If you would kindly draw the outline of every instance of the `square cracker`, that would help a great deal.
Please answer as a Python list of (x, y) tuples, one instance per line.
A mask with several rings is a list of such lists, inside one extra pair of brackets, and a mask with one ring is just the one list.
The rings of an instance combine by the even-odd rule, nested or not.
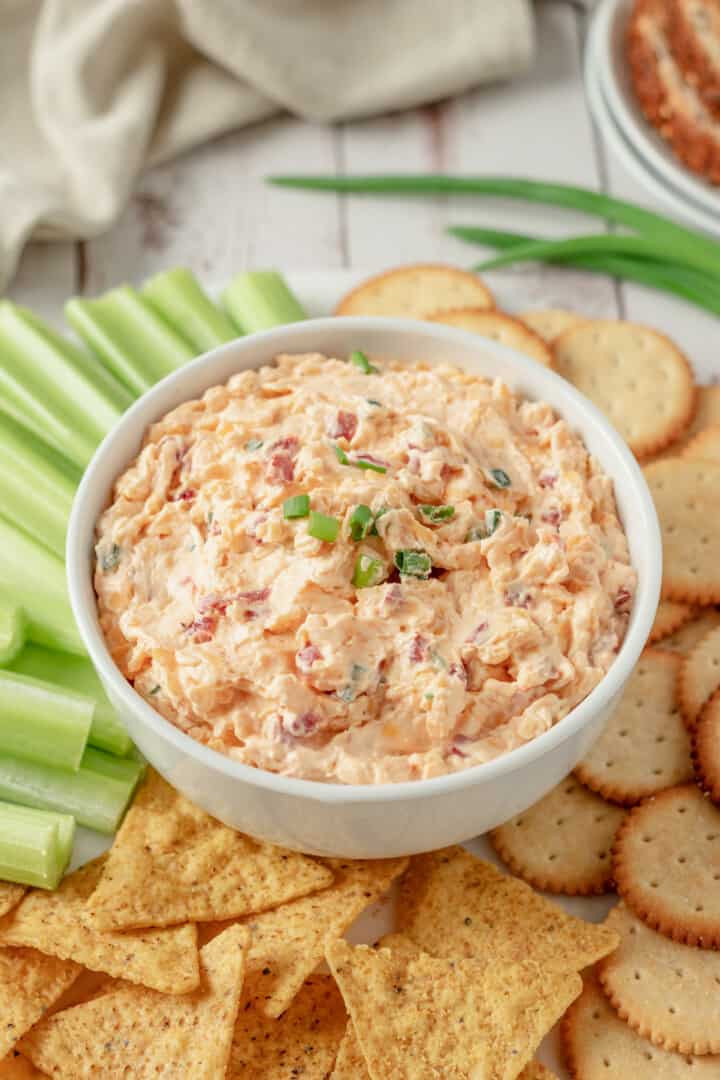
[(121, 827), (111, 849), (99, 884), (88, 903), (88, 920), (97, 930), (120, 930), (150, 926), (158, 927), (189, 922), (231, 919), (270, 908), (331, 884), (332, 873), (310, 858), (269, 845), (259, 843), (216, 820), (184, 798), (151, 769)]
[(535, 964), (488, 964), (467, 960), (437, 959), (421, 952), (414, 956), (406, 950), (374, 949), (364, 946), (353, 947), (341, 939), (328, 944), (326, 957), (344, 998), (371, 1080), (413, 1080), (420, 1076), (440, 1076), (447, 1080), (515, 1080), (519, 1070), (529, 1062), (538, 1044), (583, 988), (577, 973), (548, 974)]
[(490, 959), (499, 966), (531, 960), (548, 973), (578, 971), (603, 957), (617, 947), (620, 939), (612, 930), (570, 916), (517, 879), (508, 876), (458, 846), (413, 858), (401, 883), (399, 909), (399, 928), (431, 955), (440, 957)]
[(264, 1016), (249, 1002), (240, 1010), (235, 1029), (230, 1061), (226, 1076), (228, 1080), (278, 1080), (282, 1078), (300, 1077), (304, 1080), (324, 1080), (330, 1073), (346, 1028), (347, 1016), (342, 998), (332, 978), (327, 975), (315, 975), (306, 982), (292, 1004), (280, 1018), (273, 1020)]
[(0, 948), (0, 1059), (5, 1058), (19, 1040), (63, 994), (77, 978), (81, 971), (79, 964), (49, 956), (30, 948)]
[(341, 937), (362, 911), (386, 892), (392, 882), (407, 867), (407, 859), (393, 859), (372, 861), (346, 861), (329, 859), (324, 862), (333, 872), (335, 880), (329, 888), (246, 920), (252, 934), (243, 996), (245, 1000), (257, 999), (254, 1006), (267, 1017), (278, 1017), (285, 1011), (308, 977), (324, 959), (325, 940), (329, 937)]
[(101, 932), (87, 926), (84, 921), (86, 903), (99, 881), (106, 856), (102, 856), (67, 876), (55, 892), (36, 890), (29, 892), (17, 907), (0, 921), (0, 945), (29, 946), (49, 955), (73, 960), (95, 971), (99, 971), (167, 993), (182, 994), (197, 988), (199, 977), (196, 927), (192, 924), (165, 929), (127, 932)]
[(165, 1075), (210, 1080), (226, 1075), (243, 978), (245, 953), (249, 937), (247, 929), (235, 925), (213, 940), (200, 953), (201, 984), (194, 992), (181, 996), (168, 996), (142, 987), (126, 986), (51, 1016), (34, 1028), (22, 1042), (22, 1050), (36, 1066), (66, 1080), (87, 1076), (97, 1080), (113, 1080), (121, 1076), (131, 1076), (138, 1080)]

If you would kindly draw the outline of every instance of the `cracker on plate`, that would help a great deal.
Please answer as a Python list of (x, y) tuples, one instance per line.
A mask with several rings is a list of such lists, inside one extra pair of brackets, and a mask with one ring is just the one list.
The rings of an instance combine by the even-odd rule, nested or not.
[(697, 778), (701, 787), (716, 804), (720, 804), (720, 690), (717, 690), (704, 707), (698, 719), (693, 736), (693, 761)]
[(516, 1076), (519, 1068), (528, 1063), (542, 1038), (581, 990), (581, 980), (575, 972), (549, 974), (532, 962), (500, 965), (461, 959), (439, 959), (420, 952), (415, 955), (386, 948), (354, 947), (341, 939), (328, 943), (326, 956), (350, 1014), (357, 1039), (371, 1076), (391, 1080), (409, 1080), (421, 1076)]
[(588, 975), (581, 995), (570, 1007), (561, 1027), (562, 1045), (569, 1072), (577, 1080), (679, 1080), (688, 1080), (689, 1076), (702, 1080), (716, 1080), (720, 1073), (720, 1057), (690, 1057), (660, 1049), (631, 1029), (615, 1012), (593, 977)]
[(720, 560), (716, 557), (720, 534), (720, 464), (675, 458), (652, 463), (644, 471), (657, 511), (661, 529), (663, 546), (663, 598), (689, 603), (708, 604), (720, 602)]
[(412, 857), (401, 883), (398, 910), (399, 929), (431, 955), (449, 958), (475, 958), (501, 966), (524, 960), (533, 961), (548, 973), (580, 970), (610, 952), (619, 940), (612, 931), (569, 915), (516, 878), (504, 874), (491, 864), (472, 855), (459, 846)]
[(681, 661), (678, 655), (658, 649), (646, 649), (624, 688), (620, 701), (602, 733), (575, 771), (581, 781), (604, 798), (625, 806), (632, 806), (648, 796), (691, 779), (693, 774), (690, 752), (690, 740), (676, 700), (676, 680)]
[(697, 643), (711, 630), (720, 625), (720, 611), (714, 608), (695, 609), (696, 613), (693, 618), (683, 625), (662, 642), (662, 650), (675, 652), (682, 656), (686, 656)]
[[(284, 1012), (307, 979), (323, 960), (326, 938), (341, 937), (363, 910), (379, 899), (407, 866), (407, 859), (395, 859), (367, 861), (348, 861), (329, 859), (324, 861), (334, 876), (333, 884), (323, 891), (293, 901), (271, 911), (250, 917), (245, 922), (252, 935), (247, 961), (243, 1000), (254, 1000), (256, 1009), (268, 1017), (276, 1017)], [(204, 933), (214, 935), (223, 925), (210, 924)]]
[(603, 411), (634, 452), (641, 457), (657, 452), (678, 436), (689, 424), (695, 404), (695, 388), (691, 369), (685, 356), (667, 337), (647, 327), (624, 321), (591, 320), (564, 332), (553, 342), (555, 368), (585, 394)]
[(621, 902), (609, 914), (605, 922), (619, 934), (621, 941), (617, 950), (599, 964), (598, 975), (603, 988), (615, 1010), (638, 1034), (667, 1050), (700, 1055), (720, 1053), (720, 1027), (718, 1023), (718, 988), (720, 984), (720, 952), (701, 949), (678, 943), (648, 927)]
[(648, 638), (648, 643), (653, 644), (661, 641), (674, 633), (696, 616), (698, 609), (690, 605), (665, 600), (661, 600)]
[[(279, 1019), (269, 1019), (248, 1003), (238, 1014), (226, 1080), (277, 1080), (296, 1077), (306, 1080), (324, 1080), (330, 1073), (348, 1024), (344, 1003), (332, 977), (320, 974), (309, 978), (291, 1005)], [(355, 1080), (363, 1080), (361, 1072)]]
[(0, 1059), (8, 1055), (18, 1041), (63, 994), (80, 974), (81, 969), (78, 964), (48, 956), (30, 948), (0, 948)]
[(547, 367), (553, 367), (552, 352), (541, 337), (519, 320), (501, 312), (484, 310), (477, 308), (457, 308), (448, 310), (439, 310), (430, 316), (429, 321), (440, 323), (469, 331), (486, 337), (526, 355)]
[(99, 882), (88, 901), (85, 918), (97, 930), (122, 930), (233, 918), (267, 909), (332, 884), (332, 872), (308, 857), (255, 841), (216, 820), (178, 793), (151, 768), (123, 822), (108, 855)]
[(490, 839), (497, 853), (512, 870), (535, 888), (570, 895), (588, 895), (604, 893), (612, 888), (612, 868), (611, 851), (616, 831), (624, 815), (623, 810), (606, 802), (572, 777), (568, 777), (536, 804), (491, 832)]
[(49, 1017), (38, 1025), (22, 1040), (21, 1050), (42, 1070), (68, 1078), (81, 1076), (120, 1077), (130, 1074), (138, 1078), (148, 1078), (163, 1074), (202, 1080), (213, 1080), (224, 1075), (228, 1063), (242, 984), (245, 953), (250, 934), (244, 927), (233, 926), (202, 949), (200, 953), (201, 980), (197, 989), (185, 995), (166, 995), (139, 986), (126, 986)]
[(0, 923), (0, 945), (30, 946), (50, 955), (75, 961), (93, 970), (101, 972), (170, 994), (184, 994), (197, 988), (199, 977), (196, 927), (192, 924), (164, 929), (124, 932), (96, 931), (84, 922), (86, 903), (100, 879), (106, 856), (101, 856), (66, 877), (55, 892), (32, 890)]
[(716, 424), (699, 432), (687, 443), (682, 452), (682, 458), (690, 460), (706, 460), (720, 463), (720, 424)]
[(706, 948), (720, 948), (720, 810), (693, 784), (685, 784), (662, 792), (631, 810), (618, 831), (614, 852), (614, 870), (618, 891), (632, 910), (650, 927), (679, 942)]
[(698, 433), (716, 425), (720, 425), (720, 386), (706, 386), (702, 385), (696, 387), (696, 396), (695, 409), (690, 424), (680, 437), (667, 447), (662, 453), (662, 457), (680, 455)]
[(477, 274), (442, 264), (411, 264), (385, 271), (362, 282), (341, 299), (335, 311), (336, 315), (384, 316), (423, 319), (440, 310), (463, 307), (491, 309), (495, 306), (492, 293)]
[(564, 331), (582, 324), (587, 321), (585, 317), (569, 310), (554, 308), (534, 309), (520, 313), (517, 317), (546, 342), (550, 344)]
[(692, 649), (682, 662), (678, 673), (677, 696), (686, 723), (689, 729), (693, 729), (702, 708), (720, 685), (720, 627), (717, 627), (704, 636)]

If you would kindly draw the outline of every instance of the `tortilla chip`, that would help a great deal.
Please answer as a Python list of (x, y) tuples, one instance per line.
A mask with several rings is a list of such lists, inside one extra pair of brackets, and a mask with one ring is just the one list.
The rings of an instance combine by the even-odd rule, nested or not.
[(353, 1027), (352, 1021), (348, 1021), (345, 1033), (339, 1048), (334, 1068), (329, 1080), (371, 1080), (370, 1075)]
[(148, 927), (163, 927), (181, 923), (229, 919), (270, 908), (329, 885), (333, 874), (310, 858), (255, 841), (222, 824), (184, 798), (151, 769), (117, 835), (98, 886), (88, 905), (88, 923), (100, 931)]
[(374, 949), (365, 946), (353, 947), (341, 939), (328, 944), (327, 959), (345, 1000), (370, 1076), (398, 1080), (414, 1080), (420, 1076), (492, 1078), (496, 1080), (513, 1080), (532, 1057), (537, 1045), (580, 992), (583, 984), (577, 973), (547, 974), (538, 965), (509, 963), (502, 966), (467, 960), (438, 959), (422, 953), (411, 957), (404, 950)]
[(45, 1012), (68, 988), (80, 974), (81, 968), (75, 963), (46, 956), (36, 950), (28, 948), (0, 948), (0, 1059), (5, 1058), (20, 1038), (42, 1017)]
[(4, 915), (18, 904), (26, 892), (25, 886), (4, 882), (0, 882), (0, 917)]
[(570, 916), (517, 879), (503, 874), (492, 865), (475, 857), (460, 847), (454, 847), (413, 858), (401, 884), (399, 908), (399, 928), (430, 954), (437, 957), (475, 958), (500, 966), (532, 960), (547, 973), (578, 971), (606, 955), (618, 946), (619, 938), (612, 930)]
[(245, 1000), (258, 999), (255, 1007), (267, 1017), (277, 1017), (285, 1010), (324, 957), (325, 942), (328, 937), (341, 937), (362, 911), (386, 892), (393, 880), (403, 872), (407, 865), (407, 858), (372, 861), (344, 861), (327, 859), (324, 864), (334, 872), (335, 882), (327, 889), (245, 921), (252, 934), (243, 996)]
[(43, 1080), (47, 1074), (37, 1070), (27, 1058), (13, 1051), (10, 1055), (0, 1061), (0, 1080)]
[(209, 1080), (224, 1076), (230, 1053), (244, 971), (245, 954), (250, 934), (244, 927), (233, 926), (200, 951), (201, 985), (185, 996), (169, 996), (137, 986), (124, 987), (50, 1017), (35, 1027), (22, 1042), (22, 1050), (37, 1067), (68, 1080), (90, 1075), (96, 1080), (110, 1080), (131, 1074), (137, 1080), (164, 1075)]
[(98, 971), (167, 993), (178, 994), (186, 993), (198, 987), (199, 978), (196, 928), (193, 924), (165, 929), (122, 933), (97, 931), (84, 924), (85, 904), (99, 881), (107, 856), (102, 856), (67, 876), (55, 892), (36, 890), (29, 892), (20, 904), (0, 921), (0, 944), (33, 947), (49, 955), (73, 960), (93, 970)]
[(326, 975), (317, 975), (307, 981), (289, 1009), (277, 1020), (267, 1018), (248, 1002), (238, 1016), (226, 1080), (279, 1080), (283, 1078), (300, 1077), (304, 1080), (324, 1080), (330, 1073), (346, 1028), (347, 1016), (342, 998), (332, 978)]

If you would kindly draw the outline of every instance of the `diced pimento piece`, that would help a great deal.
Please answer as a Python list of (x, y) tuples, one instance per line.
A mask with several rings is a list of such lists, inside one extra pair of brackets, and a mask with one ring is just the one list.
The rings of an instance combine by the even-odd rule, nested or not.
[(562, 512), (558, 509), (551, 509), (553, 510), (544, 511), (541, 515), (541, 520), (545, 523), (555, 526), (559, 525), (563, 518)]
[(269, 597), (272, 590), (268, 587), (260, 589), (241, 592), (237, 594), (238, 599), (241, 599), (249, 603), (264, 603)]
[(197, 495), (196, 489), (185, 489), (175, 496), (171, 501), (191, 501), (195, 499)]
[(463, 683), (467, 684), (468, 678), (467, 670), (462, 662), (453, 662), (449, 668), (449, 675), (459, 678)]
[(505, 592), (504, 599), (505, 605), (511, 607), (517, 607), (525, 609), (529, 608), (534, 601), (530, 592), (514, 589), (510, 589)]
[(543, 473), (538, 480), (539, 486), (543, 488), (553, 488), (556, 484), (558, 480), (558, 474), (550, 472), (548, 473)]
[(629, 606), (632, 599), (632, 594), (626, 587), (621, 587), (618, 591), (614, 603), (615, 610), (619, 612), (625, 612), (629, 611)]
[(217, 626), (217, 619), (212, 615), (205, 615), (196, 619), (185, 627), (185, 633), (189, 636), (191, 636), (196, 644), (201, 644), (209, 642), (214, 636)]
[(340, 409), (328, 432), (329, 436), (333, 438), (343, 438), (350, 442), (356, 433), (358, 425), (358, 421), (357, 417), (354, 413)]
[(287, 451), (292, 457), (296, 456), (300, 446), (299, 439), (295, 436), (286, 436), (273, 443), (270, 447), (270, 451), (282, 450)]
[(428, 657), (428, 643), (425, 638), (418, 634), (416, 634), (411, 641), (408, 655), (411, 663), (419, 663), (425, 661)]
[(317, 714), (311, 711), (307, 711), (297, 715), (298, 714), (287, 715), (282, 717), (281, 724), (282, 730), (291, 737), (300, 739), (310, 737), (316, 733), (322, 722), (322, 718)]
[(279, 451), (272, 454), (269, 460), (266, 472), (266, 476), (268, 483), (287, 485), (293, 481), (295, 467), (293, 457), (288, 453), (284, 451)]
[(489, 623), (485, 620), (479, 623), (468, 637), (466, 640), (468, 644), (477, 643), (483, 640), (483, 636), (488, 629)]
[(216, 612), (221, 615), (225, 614), (229, 605), (232, 601), (233, 597), (222, 597), (212, 593), (200, 599), (198, 606), (198, 611), (202, 614), (209, 612)]
[(297, 651), (295, 659), (298, 670), (304, 674), (308, 674), (316, 660), (320, 659), (322, 654), (319, 648), (310, 642)]

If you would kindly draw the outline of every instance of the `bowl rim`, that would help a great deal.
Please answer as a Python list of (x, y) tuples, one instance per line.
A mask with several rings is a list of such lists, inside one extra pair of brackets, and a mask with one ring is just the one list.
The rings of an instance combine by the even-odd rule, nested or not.
[[(134, 402), (101, 442), (84, 473), (73, 502), (66, 542), (66, 566), (70, 603), (82, 640), (97, 672), (129, 712), (158, 737), (207, 768), (260, 790), (334, 805), (407, 801), (454, 793), (514, 773), (553, 750), (577, 732), (610, 703), (629, 677), (647, 640), (659, 599), (662, 565), (660, 530), (651, 495), (634, 455), (600, 410), (561, 376), (517, 352), (490, 339), (449, 326), (406, 319), (362, 317), (321, 317), (248, 335), (210, 350), (160, 381)], [(98, 474), (118, 452), (116, 446), (131, 431), (138, 446), (152, 420), (146, 414), (151, 411), (156, 421), (176, 405), (149, 410), (149, 405), (233, 352), (265, 345), (270, 359), (282, 351), (307, 351), (314, 335), (337, 332), (339, 322), (350, 340), (354, 331), (417, 335), (419, 331), (441, 343), (460, 345), (497, 358), (521, 376), (559, 383), (571, 409), (556, 409), (566, 420), (590, 422), (611, 445), (625, 472), (624, 483), (632, 488), (633, 510), (640, 518), (645, 537), (643, 554), (645, 587), (636, 594), (631, 623), (617, 657), (595, 688), (561, 720), (532, 740), (491, 760), (456, 772), (418, 780), (372, 784), (348, 784), (291, 777), (241, 763), (195, 740), (154, 710), (124, 677), (110, 655), (98, 623), (96, 605), (86, 605), (84, 593), (94, 596), (90, 556), (97, 517), (86, 510), (86, 503), (97, 499)], [(112, 473), (116, 479), (135, 457), (137, 451), (128, 459), (119, 460)], [(179, 405), (204, 391), (177, 394)], [(217, 379), (209, 377), (205, 389), (217, 384)], [(287, 337), (298, 338), (297, 345), (287, 345)], [(106, 506), (110, 488), (103, 483)]]

